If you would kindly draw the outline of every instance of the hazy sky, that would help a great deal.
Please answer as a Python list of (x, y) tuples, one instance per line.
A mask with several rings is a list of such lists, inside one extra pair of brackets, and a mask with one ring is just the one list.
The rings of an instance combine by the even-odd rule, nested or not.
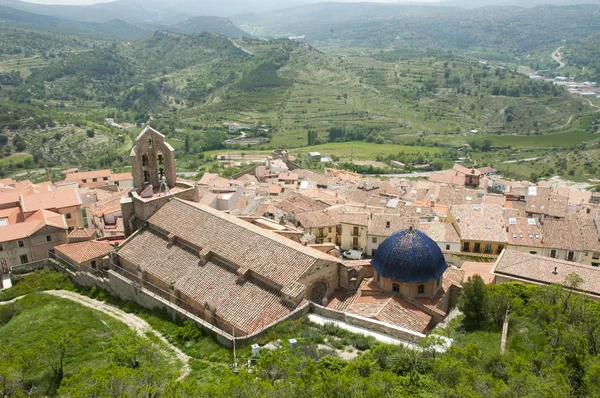
[[(99, 3), (112, 1), (114, 0), (22, 0), (30, 3), (49, 4), (55, 4), (74, 5), (78, 5)], [(352, 2), (357, 1), (371, 1), (383, 3), (400, 2), (435, 2), (440, 0), (376, 0), (333, 0), (336, 1), (348, 1)], [(285, 0), (281, 0), (281, 6), (285, 6)], [(172, 0), (165, 0), (165, 2), (169, 2)], [(306, 3), (313, 2), (315, 1), (307, 1)], [(322, 0), (327, 1), (329, 0)]]

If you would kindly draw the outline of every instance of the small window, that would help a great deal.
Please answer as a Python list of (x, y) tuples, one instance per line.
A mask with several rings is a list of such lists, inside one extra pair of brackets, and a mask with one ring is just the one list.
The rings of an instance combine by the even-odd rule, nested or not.
[(553, 250), (552, 248), (550, 256), (552, 258), (556, 258), (557, 254), (557, 252), (554, 248)]
[(4, 250), (3, 246), (4, 245), (0, 244), (0, 252)]
[(594, 252), (593, 255), (593, 259), (595, 260), (599, 260), (600, 258), (600, 252)]
[(423, 284), (419, 285), (418, 286), (418, 294), (423, 294), (425, 291), (425, 285)]
[(65, 215), (66, 219), (72, 219), (72, 217), (71, 213), (66, 213)]
[(93, 182), (97, 182), (97, 178), (93, 178), (92, 181)]
[(92, 261), (91, 262), (91, 267), (92, 269), (96, 269), (97, 268), (96, 261), (94, 260)]
[(21, 264), (27, 264), (29, 262), (28, 257), (26, 254), (20, 256), (20, 260)]
[(392, 291), (394, 292), (398, 292), (399, 294), (400, 290), (400, 285), (397, 283), (393, 283), (392, 286)]
[(390, 221), (386, 221), (386, 229), (389, 229), (391, 225), (390, 226)]
[(103, 177), (104, 182), (105, 181), (108, 181), (108, 177)]
[(25, 246), (24, 241), (20, 240), (19, 242), (18, 240), (18, 247), (22, 248), (23, 247)]
[(52, 237), (51, 235), (47, 235), (46, 237), (46, 241), (48, 242), (52, 242)]
[(530, 251), (530, 254), (537, 255), (537, 251)]
[(329, 227), (328, 230), (329, 233), (333, 232), (332, 231), (332, 227)]
[(376, 243), (375, 244), (377, 243), (377, 238), (375, 237), (372, 238), (372, 243)]
[(446, 250), (449, 251), (450, 251), (450, 245), (448, 244), (446, 244)]

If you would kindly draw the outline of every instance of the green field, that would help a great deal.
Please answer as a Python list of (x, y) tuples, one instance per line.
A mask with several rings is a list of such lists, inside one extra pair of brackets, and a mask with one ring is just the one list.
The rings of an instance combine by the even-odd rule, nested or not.
[(6, 167), (10, 165), (16, 165), (22, 163), (26, 160), (28, 159), (32, 159), (34, 157), (30, 154), (26, 153), (16, 153), (9, 155), (10, 156), (0, 158), (0, 167)]
[(507, 147), (527, 149), (540, 148), (551, 148), (555, 147), (560, 148), (571, 147), (586, 142), (594, 142), (600, 140), (600, 135), (596, 134), (592, 134), (582, 130), (573, 130), (560, 133), (540, 135), (504, 135), (500, 136), (494, 135), (488, 135), (475, 139), (480, 143), (487, 139), (492, 141), (493, 146), (500, 147)]

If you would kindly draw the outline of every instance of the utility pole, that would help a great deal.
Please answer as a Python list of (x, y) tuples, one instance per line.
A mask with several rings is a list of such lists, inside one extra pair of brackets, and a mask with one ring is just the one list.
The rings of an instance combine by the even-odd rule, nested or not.
[(235, 329), (235, 328), (232, 324), (233, 347), (234, 360), (233, 365), (233, 372), (234, 374), (238, 374), (239, 372), (237, 364), (236, 348)]
[(503, 329), (502, 334), (501, 341), (500, 354), (504, 354), (506, 347), (508, 329), (509, 321), (508, 323), (509, 309), (508, 307), (505, 314), (505, 319), (503, 325)]

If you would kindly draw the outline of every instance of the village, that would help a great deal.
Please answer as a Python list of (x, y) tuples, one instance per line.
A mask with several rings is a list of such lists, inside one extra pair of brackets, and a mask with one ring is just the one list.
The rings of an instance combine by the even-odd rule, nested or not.
[(177, 178), (175, 152), (160, 133), (147, 126), (139, 135), (130, 155), (132, 172), (115, 174), (108, 170), (85, 171), (63, 170), (64, 180), (34, 184), (28, 181), (0, 180), (0, 259), (3, 288), (9, 288), (15, 276), (51, 265), (68, 273), (77, 283), (99, 287), (148, 307), (163, 307), (182, 315), (215, 334), (221, 343), (229, 346), (236, 340), (250, 339), (282, 321), (310, 312), (339, 323), (375, 331), (406, 341), (419, 341), (452, 313), (467, 277), (478, 274), (489, 284), (517, 281), (536, 285), (561, 284), (574, 272), (584, 280), (577, 290), (594, 299), (600, 299), (600, 195), (549, 181), (510, 181), (502, 179), (492, 167), (470, 168), (457, 164), (450, 170), (431, 174), (426, 179), (364, 177), (352, 172), (328, 168), (324, 175), (298, 166), (286, 150), (276, 150), (263, 161), (228, 179), (206, 172), (198, 182)]

